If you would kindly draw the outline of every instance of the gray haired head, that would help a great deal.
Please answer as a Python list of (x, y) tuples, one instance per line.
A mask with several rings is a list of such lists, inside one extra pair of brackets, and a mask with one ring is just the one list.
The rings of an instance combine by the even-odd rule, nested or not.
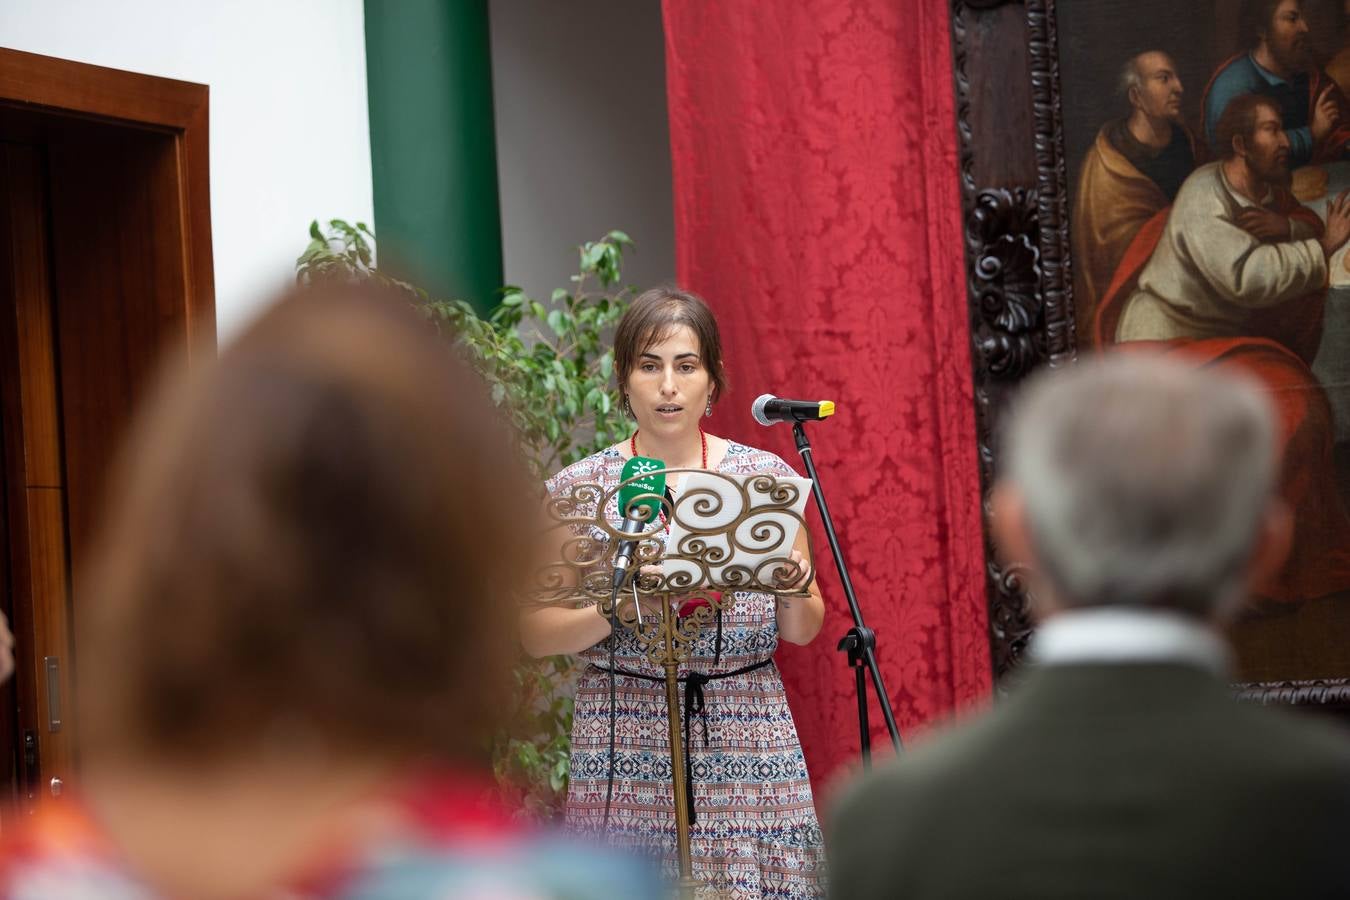
[(1142, 605), (1173, 608), (1206, 618), (1225, 611), (1241, 598), (1247, 567), (1277, 487), (1274, 414), (1264, 393), (1246, 379), (1180, 364), (1158, 356), (1133, 353), (1110, 356), (1038, 375), (1016, 402), (1006, 434), (1005, 478), (1022, 494), (1028, 533), (1041, 571), (1060, 606)]
[(1130, 57), (1121, 68), (1117, 81), (1117, 91), (1121, 97), (1129, 101), (1131, 88), (1143, 88), (1142, 76), (1137, 63), (1142, 53)]

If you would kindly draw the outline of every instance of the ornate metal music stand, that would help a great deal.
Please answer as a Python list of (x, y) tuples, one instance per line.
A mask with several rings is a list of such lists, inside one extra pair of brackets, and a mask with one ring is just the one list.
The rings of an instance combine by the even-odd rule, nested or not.
[[(690, 811), (687, 800), (677, 671), (703, 628), (713, 623), (718, 612), (732, 607), (739, 593), (754, 592), (783, 597), (804, 597), (813, 577), (789, 590), (781, 586), (801, 578), (802, 570), (791, 560), (782, 519), (792, 519), (805, 529), (803, 516), (791, 510), (800, 497), (800, 487), (770, 474), (734, 475), (699, 469), (668, 469), (667, 477), (699, 472), (725, 481), (719, 490), (690, 488), (674, 499), (649, 493), (640, 495), (634, 503), (652, 500), (660, 504), (660, 513), (636, 535), (622, 535), (605, 512), (616, 509), (619, 490), (642, 475), (608, 489), (593, 483), (575, 484), (567, 495), (550, 498), (546, 506), (551, 528), (568, 530), (561, 540), (560, 560), (539, 568), (526, 605), (580, 607), (596, 604), (607, 619), (617, 612), (618, 622), (633, 632), (650, 662), (664, 669), (670, 741), (670, 756), (676, 816), (681, 896), (693, 898), (700, 883), (693, 879), (690, 854)], [(615, 595), (611, 566), (620, 540), (640, 540), (630, 576)], [(685, 533), (678, 547), (664, 547), (662, 537), (667, 528), (679, 524)], [(758, 555), (752, 566), (733, 563), (738, 552)], [(700, 599), (685, 616), (678, 613)], [(660, 565), (661, 571), (639, 568)]]

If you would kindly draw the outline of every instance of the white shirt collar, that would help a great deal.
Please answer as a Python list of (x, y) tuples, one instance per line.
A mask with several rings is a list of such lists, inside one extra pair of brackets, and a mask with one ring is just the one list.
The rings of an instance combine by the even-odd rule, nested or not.
[(1227, 644), (1210, 626), (1183, 614), (1162, 610), (1119, 607), (1096, 607), (1062, 612), (1049, 618), (1039, 627), (1032, 640), (1030, 651), (1032, 660), (1047, 665), (1086, 663), (1140, 663), (1179, 662), (1206, 668), (1223, 677), (1230, 670), (1231, 654)]
[(1215, 163), (1218, 168), (1219, 177), (1224, 188), (1233, 199), (1240, 207), (1267, 208), (1274, 196), (1274, 190), (1268, 185), (1265, 194), (1260, 201), (1254, 201), (1237, 190), (1224, 173), (1223, 161)]

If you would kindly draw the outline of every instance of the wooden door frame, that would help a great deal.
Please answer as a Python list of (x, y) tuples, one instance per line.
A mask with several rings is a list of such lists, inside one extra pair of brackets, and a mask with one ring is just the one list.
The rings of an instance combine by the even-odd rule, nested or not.
[[(157, 245), (159, 265), (139, 276), (151, 283), (156, 310), (172, 321), (173, 348), (187, 351), (192, 362), (214, 359), (216, 334), (209, 191), (208, 87), (0, 48), (0, 124), (9, 126), (1, 136), (17, 144), (43, 143), (56, 134), (69, 157), (72, 133), (123, 132), (113, 148), (155, 148), (153, 175), (144, 204), (158, 204), (159, 220), (173, 236)], [(45, 649), (56, 654), (62, 720), (71, 718), (75, 654), (69, 605), (52, 634), (38, 635), (35, 597), (21, 611), (16, 603), (13, 622), (21, 643), (16, 660), (20, 668), (12, 687), (20, 696), (19, 726), (37, 737), (38, 765), (19, 764), (26, 775), (18, 789), (32, 801), (49, 794), (33, 775), (40, 771), (44, 781), (54, 773), (64, 778), (77, 769), (71, 726), (54, 726), (49, 692), (40, 696), (45, 674), (38, 666)], [(45, 563), (63, 569), (52, 593), (70, 600), (72, 471), (93, 471), (70, 463), (66, 430), (72, 420), (62, 417), (57, 444), (64, 545), (47, 541)], [(70, 169), (67, 161), (61, 184), (69, 186), (65, 199), (99, 193), (103, 186), (120, 189), (141, 183), (108, 180), (111, 163), (93, 172), (86, 185), (78, 176), (87, 169)], [(31, 495), (24, 494), (24, 502), (8, 510), (9, 538), (21, 537), (25, 543), (24, 567), (34, 568)], [(147, 309), (112, 289), (101, 302), (104, 313), (145, 316)], [(27, 425), (20, 403), (16, 433), (2, 435), (22, 466), (22, 440)], [(47, 257), (39, 267), (54, 279), (46, 294), (51, 303), (64, 264)], [(0, 351), (20, 338), (0, 327)], [(61, 235), (48, 221), (36, 234)], [(101, 265), (122, 265), (118, 260), (100, 253)], [(71, 286), (70, 298), (84, 296), (81, 283)], [(55, 353), (59, 336), (54, 331), (46, 342)], [(24, 753), (22, 737), (13, 738), (15, 752)], [(11, 459), (6, 475), (20, 471)], [(75, 361), (88, 356), (77, 351), (68, 356)], [(22, 373), (12, 389), (22, 391)], [(96, 493), (87, 489), (79, 495), (87, 499)], [(171, 201), (164, 185), (173, 184)], [(14, 397), (0, 397), (13, 407)], [(10, 363), (20, 365), (17, 352)], [(50, 794), (58, 793), (53, 779)], [(134, 375), (123, 373), (127, 384)]]
[(208, 106), (210, 89), (206, 85), (140, 74), (9, 49), (0, 48), (0, 104), (62, 115), (91, 118), (168, 132), (174, 136), (182, 188), (180, 213), (183, 230), (184, 310), (189, 351), (214, 350), (216, 327), (210, 210)]

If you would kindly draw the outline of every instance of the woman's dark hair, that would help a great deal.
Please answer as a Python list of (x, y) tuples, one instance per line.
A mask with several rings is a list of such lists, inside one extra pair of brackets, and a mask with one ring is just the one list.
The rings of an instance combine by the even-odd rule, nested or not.
[(478, 377), (404, 300), (367, 286), (327, 286), (298, 290), (280, 300), (214, 362), (171, 371), (136, 426), (113, 480), (110, 512), (97, 539), (96, 561), (82, 586), (81, 687), (89, 745), (95, 752), (140, 754), (189, 762), (246, 752), (268, 734), (300, 734), (332, 751), (400, 758), (480, 758), (508, 690), (514, 631), (513, 594), (532, 554), (520, 524), (532, 498), (509, 437)]
[(695, 294), (675, 288), (663, 286), (649, 289), (636, 298), (617, 324), (614, 342), (615, 374), (621, 391), (643, 352), (669, 337), (677, 327), (686, 326), (692, 330), (698, 340), (700, 359), (709, 373), (713, 387), (713, 403), (721, 398), (726, 388), (726, 378), (723, 366), (720, 335), (716, 320), (707, 304)]

